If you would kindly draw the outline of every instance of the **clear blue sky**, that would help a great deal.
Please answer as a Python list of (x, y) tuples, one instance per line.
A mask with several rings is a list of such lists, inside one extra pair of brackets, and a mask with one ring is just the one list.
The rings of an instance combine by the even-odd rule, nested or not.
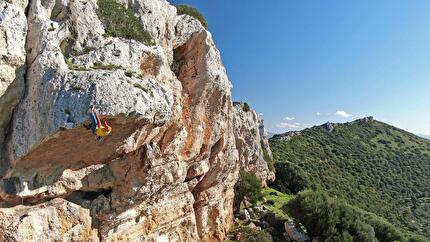
[(332, 0), (275, 0), (267, 1), (245, 0), (176, 0), (175, 3), (185, 3), (195, 6), (205, 15), (230, 79), (233, 83), (233, 97), (235, 101), (246, 101), (255, 109), (263, 114), (267, 128), (274, 133), (294, 129), (299, 129), (328, 121), (343, 122), (367, 116), (373, 116), (378, 119), (415, 133), (430, 134), (430, 0), (424, 0), (362, 0), (358, 1)]

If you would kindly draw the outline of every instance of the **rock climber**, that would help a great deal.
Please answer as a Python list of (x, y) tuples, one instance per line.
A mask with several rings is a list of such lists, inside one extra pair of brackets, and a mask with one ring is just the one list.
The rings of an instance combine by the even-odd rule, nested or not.
[(91, 129), (94, 135), (95, 133), (97, 136), (96, 140), (100, 142), (102, 141), (103, 137), (109, 135), (112, 130), (111, 125), (110, 127), (106, 121), (105, 120), (103, 126), (93, 104), (90, 107), (90, 112), (91, 122), (93, 122), (89, 125), (84, 125), (87, 129)]

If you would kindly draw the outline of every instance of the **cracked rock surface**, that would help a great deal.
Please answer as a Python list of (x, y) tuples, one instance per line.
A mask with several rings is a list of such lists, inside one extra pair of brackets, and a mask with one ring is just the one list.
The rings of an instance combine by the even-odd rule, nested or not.
[[(250, 164), (257, 164), (255, 172), (264, 180), (271, 180), (260, 146), (265, 142), (258, 130), (254, 137), (245, 129), (261, 128), (254, 111), (251, 115), (238, 112), (231, 101), (231, 84), (210, 33), (196, 19), (186, 15), (177, 16), (175, 7), (163, 0), (143, 0), (117, 1), (132, 11), (152, 37), (155, 44), (150, 46), (138, 41), (117, 37), (108, 37), (103, 23), (97, 14), (98, 4), (96, 0), (34, 0), (28, 1), (9, 0), (0, 3), (0, 237), (7, 241), (223, 241), (232, 221), (233, 188), (240, 168), (251, 168)], [(114, 127), (112, 133), (100, 143), (95, 140), (95, 136), (82, 125), (89, 123), (88, 106), (95, 105), (101, 117)]]
[(270, 149), (267, 132), (264, 126), (263, 119), (254, 110), (244, 111), (244, 103), (234, 102), (234, 125), (235, 141), (236, 147), (239, 153), (239, 162), (242, 168), (255, 173), (257, 177), (263, 181), (263, 185), (266, 185), (266, 182), (271, 182), (275, 180), (275, 176), (274, 172), (269, 170), (267, 160), (272, 159), (272, 153)]

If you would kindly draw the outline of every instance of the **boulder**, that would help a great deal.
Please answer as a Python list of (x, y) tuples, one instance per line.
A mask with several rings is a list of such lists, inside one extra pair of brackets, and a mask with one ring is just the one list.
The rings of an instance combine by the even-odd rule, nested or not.
[(305, 242), (309, 241), (309, 237), (305, 234), (293, 224), (291, 224), (285, 223), (284, 226), (285, 226), (285, 230), (288, 235), (289, 238), (293, 241), (301, 242)]

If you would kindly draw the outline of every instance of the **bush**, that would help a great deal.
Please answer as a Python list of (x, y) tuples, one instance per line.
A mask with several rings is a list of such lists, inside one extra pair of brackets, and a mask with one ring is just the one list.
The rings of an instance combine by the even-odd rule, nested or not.
[(283, 210), (287, 212), (294, 218), (297, 223), (301, 223), (306, 229), (311, 238), (319, 237), (323, 241), (351, 241), (373, 242), (377, 241), (386, 242), (392, 242), (396, 241), (401, 242), (426, 241), (418, 237), (413, 237), (408, 233), (396, 227), (377, 215), (365, 212), (365, 211), (350, 205), (343, 201), (329, 197), (327, 193), (319, 191), (305, 191), (298, 194), (295, 199), (284, 205)]
[(250, 228), (250, 227), (243, 226), (239, 228), (238, 231), (240, 234), (239, 242), (271, 242), (273, 241), (271, 235), (267, 232), (263, 230), (259, 230)]
[(250, 110), (250, 105), (249, 107), (248, 103), (244, 102), (243, 107), (244, 108), (242, 108), (244, 112), (249, 112)]
[(273, 206), (274, 204), (275, 206), (275, 202), (272, 200), (267, 200), (266, 203)]
[(207, 29), (208, 28), (208, 24), (206, 20), (202, 14), (195, 8), (191, 6), (187, 5), (178, 5), (176, 6), (177, 10), (177, 14), (180, 15), (186, 14), (195, 18), (203, 25), (203, 27)]
[(245, 197), (252, 203), (256, 202), (262, 198), (262, 189), (261, 182), (256, 176), (254, 173), (241, 170), (239, 174), (240, 176), (238, 181), (235, 186), (235, 196), (236, 208), (238, 208)]
[(276, 175), (276, 179), (272, 186), (276, 189), (282, 192), (291, 194), (295, 194), (308, 188), (309, 188), (309, 179), (308, 177), (302, 168), (295, 164), (290, 162), (283, 162), (281, 163), (276, 163), (275, 166)]
[(113, 37), (121, 37), (129, 39), (133, 39), (144, 43), (148, 45), (153, 45), (154, 43), (152, 39), (150, 34), (146, 31), (140, 23), (138, 19), (133, 13), (130, 9), (127, 9), (122, 5), (114, 0), (99, 0), (97, 14), (104, 24), (106, 31), (105, 35)]

